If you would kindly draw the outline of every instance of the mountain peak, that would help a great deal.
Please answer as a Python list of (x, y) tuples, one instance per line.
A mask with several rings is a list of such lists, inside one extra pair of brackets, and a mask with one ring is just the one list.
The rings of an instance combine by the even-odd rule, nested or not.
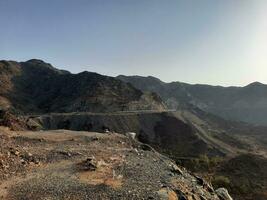
[(141, 82), (148, 81), (149, 81), (151, 85), (152, 84), (163, 84), (165, 83), (160, 80), (160, 79), (153, 76), (142, 76), (136, 75), (130, 76), (120, 75), (118, 76), (117, 77), (117, 78), (123, 81), (128, 82), (130, 80), (136, 81), (137, 82), (141, 84), (143, 83)]
[(266, 85), (260, 82), (256, 82), (258, 81), (251, 83), (246, 86), (247, 87), (254, 87), (262, 86)]
[(26, 63), (30, 63), (41, 64), (47, 64), (47, 63), (40, 59), (31, 59), (27, 61), (26, 62)]
[(50, 72), (62, 74), (67, 74), (71, 73), (65, 70), (61, 70), (56, 68), (49, 63), (46, 62), (40, 59), (30, 59), (30, 60), (23, 62), (20, 63), (25, 67), (32, 69), (38, 70), (42, 70), (44, 73), (44, 69), (46, 72)]

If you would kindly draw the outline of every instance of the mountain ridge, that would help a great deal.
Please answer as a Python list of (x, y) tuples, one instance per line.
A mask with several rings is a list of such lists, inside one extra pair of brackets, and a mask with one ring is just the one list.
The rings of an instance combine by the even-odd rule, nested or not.
[(138, 89), (134, 88), (131, 84), (125, 83), (112, 77), (104, 76), (96, 73), (88, 72), (83, 72), (76, 74), (72, 74), (64, 70), (59, 70), (55, 68), (50, 64), (37, 59), (33, 59), (25, 62), (5, 61), (0, 61), (0, 82), (3, 87), (0, 90), (0, 106), (5, 109), (10, 108), (26, 113), (65, 112), (80, 111), (103, 112), (127, 110), (152, 109), (164, 109), (164, 105), (158, 96), (149, 92), (143, 92)]
[(267, 115), (267, 85), (257, 82), (252, 83), (244, 87), (238, 87), (230, 86), (232, 87), (215, 86), (200, 84), (195, 84), (195, 85), (179, 82), (166, 83), (154, 77), (130, 76), (122, 76), (117, 76), (117, 78), (123, 81), (128, 82), (135, 86), (135, 87), (144, 91), (152, 91), (158, 93), (169, 108), (175, 109), (179, 108), (179, 105), (187, 104), (191, 104), (201, 109), (229, 120), (240, 121), (261, 125), (267, 125)]
[[(240, 188), (258, 187), (257, 182), (261, 183), (257, 167), (263, 163), (263, 172), (266, 164), (266, 127), (262, 127), (245, 123), (226, 120), (211, 112), (208, 108), (223, 108), (228, 105), (233, 105), (245, 108), (260, 97), (265, 98), (265, 85), (256, 82), (242, 88), (234, 87), (226, 88), (217, 86), (201, 85), (192, 85), (179, 82), (165, 83), (155, 77), (123, 77), (131, 79), (129, 82), (91, 72), (83, 72), (75, 74), (55, 68), (50, 64), (37, 59), (33, 59), (25, 62), (5, 61), (0, 61), (0, 106), (10, 109), (0, 111), (0, 125), (10, 130), (16, 131), (23, 130), (23, 134), (28, 130), (36, 130), (34, 134), (43, 133), (44, 130), (49, 131), (61, 129), (63, 133), (68, 130), (106, 133), (105, 136), (111, 136), (117, 133), (123, 134), (134, 133), (138, 140), (145, 143), (142, 148), (149, 149), (153, 148), (175, 160), (179, 164), (186, 167), (188, 161), (189, 169), (204, 176), (215, 183), (217, 189), (221, 182), (221, 178), (216, 176), (224, 176), (223, 186), (230, 190), (235, 199), (247, 199), (256, 194), (265, 197), (266, 184), (263, 182), (256, 192), (246, 190), (239, 192)], [(236, 163), (246, 163), (250, 157), (255, 158), (251, 165), (257, 164), (245, 178), (236, 176), (235, 172), (229, 174), (219, 170), (220, 167), (225, 166), (230, 170), (235, 169)], [(239, 104), (235, 104), (242, 98), (246, 100)], [(165, 104), (176, 109), (166, 109)], [(253, 153), (249, 156), (241, 156), (249, 153)], [(228, 161), (232, 161), (230, 165), (225, 165)], [(247, 170), (239, 169), (245, 174)], [(70, 154), (63, 152), (68, 158)], [(250, 181), (251, 176), (256, 183)], [(86, 143), (88, 138), (82, 138)], [(77, 140), (71, 140), (75, 145)], [(116, 144), (123, 144), (119, 140)], [(134, 147), (131, 147), (135, 155)], [(256, 156), (262, 156), (259, 160)]]
[(123, 77), (121, 78), (126, 77), (141, 78), (154, 80), (162, 83), (165, 84), (177, 83), (190, 85), (194, 86), (196, 85), (209, 86), (214, 87), (231, 88), (241, 88), (246, 87), (252, 85), (260, 86), (261, 85), (267, 86), (267, 84), (262, 82), (256, 81), (252, 82), (242, 86), (234, 85), (226, 85), (226, 86), (218, 84), (219, 85), (215, 84), (197, 83), (189, 83), (181, 81), (164, 81), (157, 77), (149, 75), (145, 76), (141, 75), (126, 75), (120, 74), (116, 76), (118, 78)]

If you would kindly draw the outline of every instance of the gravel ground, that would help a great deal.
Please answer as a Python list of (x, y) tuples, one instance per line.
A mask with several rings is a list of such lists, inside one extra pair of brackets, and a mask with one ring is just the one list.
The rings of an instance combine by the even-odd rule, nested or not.
[[(167, 199), (171, 200), (180, 199), (218, 199), (214, 192), (210, 189), (201, 181), (184, 170), (175, 165), (172, 161), (149, 148), (145, 148), (139, 143), (116, 133), (108, 134), (68, 131), (63, 130), (59, 131), (37, 132), (9, 132), (0, 130), (1, 137), (6, 139), (1, 139), (1, 155), (8, 155), (7, 151), (13, 151), (8, 159), (4, 159), (10, 167), (5, 170), (1, 170), (0, 173), (2, 180), (0, 187), (0, 199), (11, 200), (82, 200), (90, 199), (95, 200), (115, 199)], [(89, 158), (94, 161), (96, 169), (81, 168), (81, 163), (84, 163)], [(14, 162), (10, 162), (13, 158)]]

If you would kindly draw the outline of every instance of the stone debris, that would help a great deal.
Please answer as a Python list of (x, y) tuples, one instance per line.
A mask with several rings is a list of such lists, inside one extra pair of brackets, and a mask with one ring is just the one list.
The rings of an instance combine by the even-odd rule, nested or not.
[(90, 156), (92, 157), (89, 157), (85, 160), (80, 163), (79, 162), (79, 166), (83, 169), (81, 170), (92, 171), (93, 171), (97, 169), (98, 165), (96, 164), (98, 164), (94, 156)]
[(10, 153), (16, 156), (19, 156), (20, 152), (18, 150), (11, 148), (10, 149)]
[(71, 157), (73, 155), (69, 152), (65, 151), (58, 151), (57, 153), (61, 154), (68, 157)]
[[(93, 199), (130, 199), (191, 200), (233, 200), (227, 196), (228, 192), (217, 190), (219, 191), (213, 192), (208, 183), (203, 179), (190, 174), (186, 169), (180, 167), (167, 157), (159, 154), (153, 149), (146, 151), (138, 145), (132, 145), (128, 144), (129, 138), (121, 136), (104, 134), (106, 136), (98, 135), (99, 142), (94, 142), (90, 138), (85, 140), (84, 134), (79, 136), (75, 133), (76, 140), (59, 140), (61, 133), (54, 133), (57, 142), (52, 142), (46, 139), (41, 142), (36, 143), (37, 139), (32, 140), (26, 136), (16, 144), (16, 140), (9, 140), (5, 144), (2, 139), (0, 142), (5, 148), (0, 149), (0, 180), (7, 182), (13, 178), (14, 182), (8, 188), (8, 198), (3, 197), (2, 199), (9, 199), (16, 200), (23, 199), (26, 195), (28, 199), (34, 199), (48, 195), (46, 199), (78, 199), (82, 200)], [(24, 178), (18, 182), (14, 181), (22, 175), (34, 178), (30, 179)], [(41, 137), (46, 137), (44, 132)], [(43, 165), (39, 165), (41, 161)]]
[(195, 176), (196, 180), (196, 181), (198, 184), (199, 185), (203, 187), (205, 189), (210, 192), (214, 192), (214, 190), (212, 186), (207, 181), (200, 177), (199, 176)]

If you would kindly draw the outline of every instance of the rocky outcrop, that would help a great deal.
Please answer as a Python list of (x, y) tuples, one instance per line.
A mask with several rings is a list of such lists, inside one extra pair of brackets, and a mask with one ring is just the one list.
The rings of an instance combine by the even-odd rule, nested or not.
[(0, 126), (8, 127), (9, 129), (14, 131), (25, 130), (38, 130), (42, 129), (42, 127), (39, 123), (32, 119), (31, 118), (19, 117), (6, 110), (0, 110)]

